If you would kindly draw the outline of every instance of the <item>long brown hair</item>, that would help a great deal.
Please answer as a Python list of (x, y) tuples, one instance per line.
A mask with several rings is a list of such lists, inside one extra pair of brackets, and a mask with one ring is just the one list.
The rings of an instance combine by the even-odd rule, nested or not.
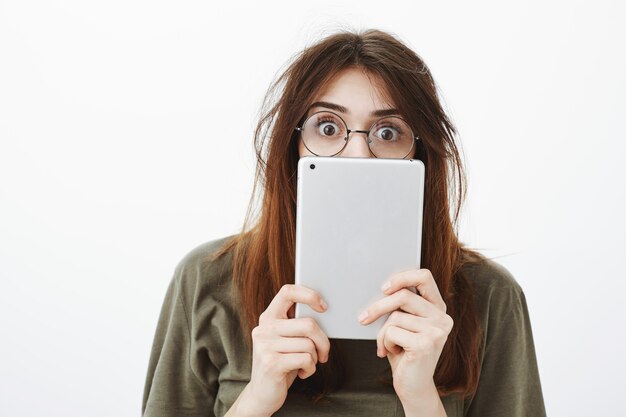
[[(434, 379), (440, 395), (455, 393), (465, 396), (473, 395), (478, 384), (481, 331), (472, 294), (471, 283), (460, 267), (483, 260), (482, 255), (465, 247), (458, 239), (455, 231), (466, 188), (466, 181), (461, 158), (455, 142), (456, 130), (441, 106), (435, 83), (428, 68), (419, 56), (392, 35), (378, 30), (368, 30), (360, 32), (346, 31), (334, 34), (303, 50), (274, 82), (266, 95), (262, 114), (255, 132), (255, 147), (258, 161), (254, 189), (242, 231), (221, 248), (215, 257), (234, 250), (233, 269), (234, 288), (242, 305), (241, 322), (246, 331), (248, 347), (251, 347), (251, 330), (258, 325), (258, 318), (282, 286), (294, 282), (295, 260), (296, 190), (297, 183), (298, 137), (294, 129), (300, 122), (320, 89), (338, 72), (349, 67), (357, 67), (382, 80), (389, 96), (421, 140), (414, 157), (424, 162), (426, 170), (421, 266), (431, 271), (455, 324), (447, 340), (435, 371)], [(331, 345), (330, 362), (318, 365), (318, 372), (300, 383), (309, 394), (324, 394), (338, 387), (343, 377), (339, 358)], [(262, 201), (259, 213), (255, 212), (257, 197)]]

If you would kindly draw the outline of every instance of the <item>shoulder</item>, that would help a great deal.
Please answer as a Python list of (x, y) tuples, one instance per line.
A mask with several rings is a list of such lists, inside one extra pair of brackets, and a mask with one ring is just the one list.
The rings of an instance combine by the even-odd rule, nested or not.
[(506, 293), (519, 294), (523, 293), (522, 287), (509, 270), (501, 264), (491, 259), (485, 258), (479, 262), (464, 266), (465, 273), (475, 290), (477, 296), (495, 292), (500, 293)]
[(481, 321), (499, 320), (515, 311), (522, 312), (525, 308), (526, 301), (524, 292), (520, 284), (510, 271), (501, 264), (491, 259), (486, 258), (478, 262), (464, 267), (464, 271), (471, 285), (476, 307)]
[(237, 235), (231, 235), (229, 236), (223, 237), (211, 240), (198, 245), (187, 252), (181, 259), (176, 266), (176, 270), (183, 270), (191, 268), (204, 268), (209, 267), (215, 263), (213, 258), (217, 251), (219, 250), (233, 238)]
[(218, 257), (215, 256), (221, 248), (237, 235), (231, 235), (208, 241), (198, 245), (187, 252), (176, 265), (173, 280), (178, 287), (183, 297), (189, 299), (196, 298), (198, 294), (207, 290), (214, 294), (221, 292), (228, 286), (230, 286), (230, 278), (232, 274), (232, 255), (229, 251)]
[(527, 334), (524, 330), (529, 326), (530, 319), (525, 294), (520, 284), (508, 269), (493, 260), (486, 259), (478, 263), (468, 266), (467, 275), (472, 286), (476, 310), (483, 332), (483, 341), (486, 346), (498, 346)]

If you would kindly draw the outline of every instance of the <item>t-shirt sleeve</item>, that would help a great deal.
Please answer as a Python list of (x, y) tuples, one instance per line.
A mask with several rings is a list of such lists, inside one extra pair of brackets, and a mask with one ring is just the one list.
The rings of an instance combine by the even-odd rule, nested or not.
[(214, 416), (213, 408), (217, 389), (217, 371), (208, 361), (206, 350), (196, 344), (190, 332), (188, 312), (181, 290), (180, 275), (178, 269), (167, 290), (158, 321), (148, 366), (142, 405), (142, 417), (153, 417)]
[(469, 417), (545, 417), (546, 413), (544, 404), (528, 308), (524, 293), (518, 285), (491, 288), (488, 319), (485, 331), (485, 342), (479, 384), (474, 397), (465, 403), (464, 416)]

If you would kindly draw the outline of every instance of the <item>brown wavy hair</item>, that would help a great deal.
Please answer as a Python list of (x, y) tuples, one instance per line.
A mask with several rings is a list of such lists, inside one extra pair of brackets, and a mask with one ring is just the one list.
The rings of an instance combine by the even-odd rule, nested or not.
[[(329, 36), (301, 51), (271, 85), (265, 97), (262, 114), (255, 131), (255, 146), (257, 159), (256, 180), (242, 232), (226, 243), (215, 257), (232, 250), (234, 289), (241, 304), (241, 323), (245, 330), (247, 346), (251, 349), (251, 330), (258, 325), (258, 318), (284, 284), (294, 283), (298, 144), (299, 137), (293, 129), (299, 125), (318, 92), (338, 72), (347, 68), (359, 68), (383, 82), (389, 97), (421, 140), (413, 158), (424, 161), (426, 172), (421, 267), (431, 270), (454, 324), (435, 370), (434, 381), (441, 396), (457, 393), (465, 397), (473, 395), (477, 387), (480, 369), (479, 358), (481, 331), (469, 278), (463, 273), (462, 266), (480, 262), (485, 257), (463, 246), (455, 231), (466, 188), (466, 180), (459, 151), (455, 142), (456, 130), (442, 108), (432, 75), (421, 58), (395, 37), (382, 31), (371, 29), (359, 32), (343, 31)], [(317, 400), (340, 387), (344, 377), (341, 359), (331, 340), (330, 358), (326, 364), (317, 364), (317, 372), (305, 380), (296, 379), (290, 390), (304, 392)], [(262, 201), (259, 211), (256, 207), (257, 199)], [(390, 367), (385, 382), (389, 385)]]

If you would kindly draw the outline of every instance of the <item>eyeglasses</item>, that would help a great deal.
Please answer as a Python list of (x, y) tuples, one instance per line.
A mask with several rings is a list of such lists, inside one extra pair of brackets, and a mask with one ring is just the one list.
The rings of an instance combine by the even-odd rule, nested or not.
[(414, 143), (420, 139), (414, 135), (407, 122), (397, 116), (384, 117), (375, 122), (368, 130), (350, 130), (343, 119), (338, 115), (330, 111), (321, 111), (312, 114), (304, 122), (301, 127), (296, 127), (295, 130), (300, 132), (303, 143), (307, 150), (317, 156), (335, 156), (343, 151), (347, 145), (350, 132), (367, 134), (367, 143), (372, 156), (379, 158), (405, 158), (413, 151)]

